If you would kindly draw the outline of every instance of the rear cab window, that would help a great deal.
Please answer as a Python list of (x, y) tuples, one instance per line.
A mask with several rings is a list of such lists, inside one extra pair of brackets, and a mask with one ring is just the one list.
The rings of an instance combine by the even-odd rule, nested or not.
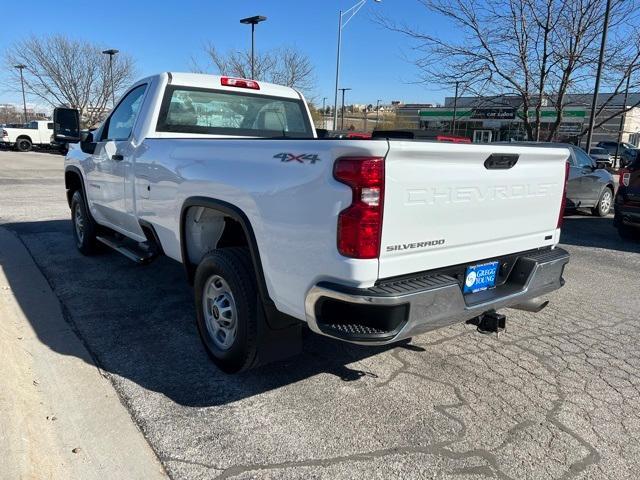
[(267, 138), (313, 138), (313, 133), (303, 100), (239, 92), (233, 92), (172, 85), (166, 88), (156, 128), (157, 132), (167, 132)]

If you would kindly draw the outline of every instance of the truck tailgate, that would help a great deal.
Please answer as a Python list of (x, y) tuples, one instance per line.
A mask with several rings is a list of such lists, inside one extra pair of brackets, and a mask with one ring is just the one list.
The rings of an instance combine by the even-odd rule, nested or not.
[[(560, 231), (556, 228), (562, 199), (565, 177), (565, 164), (569, 154), (568, 149), (556, 148), (498, 145), (473, 145), (427, 142), (392, 141), (385, 162), (385, 188), (382, 238), (378, 277), (385, 278), (465, 263), (470, 263), (558, 243)], [(518, 156), (512, 168), (487, 159), (502, 159), (491, 154)]]

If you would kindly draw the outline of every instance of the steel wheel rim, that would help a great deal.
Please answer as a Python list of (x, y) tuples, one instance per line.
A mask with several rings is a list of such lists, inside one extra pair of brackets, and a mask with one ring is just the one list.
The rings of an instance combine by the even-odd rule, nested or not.
[(222, 350), (228, 350), (233, 344), (237, 335), (237, 309), (231, 289), (226, 281), (220, 275), (212, 275), (205, 283), (203, 290), (203, 295), (202, 306), (204, 314), (206, 327), (210, 338), (217, 347)]
[(84, 219), (80, 207), (77, 203), (74, 212), (74, 223), (75, 231), (79, 241), (82, 243), (84, 234)]
[(601, 202), (601, 211), (604, 213), (608, 213), (611, 207), (611, 204), (612, 196), (609, 190), (607, 189), (604, 193)]

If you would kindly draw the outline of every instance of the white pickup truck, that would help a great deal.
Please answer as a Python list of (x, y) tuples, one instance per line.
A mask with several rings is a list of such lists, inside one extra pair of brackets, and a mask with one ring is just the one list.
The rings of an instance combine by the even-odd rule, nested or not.
[(49, 120), (32, 121), (22, 128), (4, 127), (0, 128), (0, 142), (6, 146), (15, 148), (20, 151), (30, 151), (34, 145), (39, 146), (50, 146), (53, 132), (53, 123)]
[(198, 329), (208, 354), (221, 369), (232, 373), (293, 352), (300, 347), (300, 331), (304, 321), (317, 334), (359, 344), (387, 344), (508, 307), (537, 311), (548, 303), (540, 297), (562, 286), (567, 252), (557, 247), (563, 213), (569, 151), (563, 148), (455, 144), (424, 141), (318, 139), (304, 97), (294, 89), (250, 80), (197, 74), (163, 73), (140, 80), (130, 88), (101, 126), (80, 141), (78, 113), (69, 109), (55, 110), (55, 140), (72, 143), (65, 161), (65, 180), (77, 246), (83, 254), (93, 253), (100, 242), (143, 264), (161, 253), (183, 264), (194, 287)]

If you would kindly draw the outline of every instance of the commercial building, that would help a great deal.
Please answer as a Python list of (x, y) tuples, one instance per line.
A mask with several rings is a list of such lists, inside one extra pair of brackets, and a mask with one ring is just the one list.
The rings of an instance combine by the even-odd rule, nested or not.
[[(501, 96), (497, 97), (461, 97), (456, 99), (447, 96), (444, 107), (420, 108), (415, 116), (404, 118), (418, 128), (442, 132), (446, 132), (470, 138), (475, 142), (484, 143), (495, 141), (522, 140), (526, 138), (524, 119), (520, 98), (513, 96)], [(600, 121), (607, 117), (606, 122), (594, 130), (593, 143), (603, 140), (617, 140), (621, 117), (623, 121), (623, 135), (622, 140), (636, 145), (640, 145), (640, 108), (636, 107), (621, 115), (619, 113), (624, 101), (623, 95), (615, 95), (604, 93), (599, 95), (598, 104), (608, 101), (608, 106), (599, 116)], [(589, 119), (591, 95), (567, 95), (563, 113), (553, 139), (555, 141), (566, 141), (575, 143), (579, 140), (577, 136), (587, 128)], [(541, 139), (544, 139), (557, 118), (557, 112), (553, 106), (546, 105), (541, 108)], [(640, 93), (629, 93), (626, 105), (634, 105), (640, 102)], [(530, 119), (536, 112), (529, 111)]]

